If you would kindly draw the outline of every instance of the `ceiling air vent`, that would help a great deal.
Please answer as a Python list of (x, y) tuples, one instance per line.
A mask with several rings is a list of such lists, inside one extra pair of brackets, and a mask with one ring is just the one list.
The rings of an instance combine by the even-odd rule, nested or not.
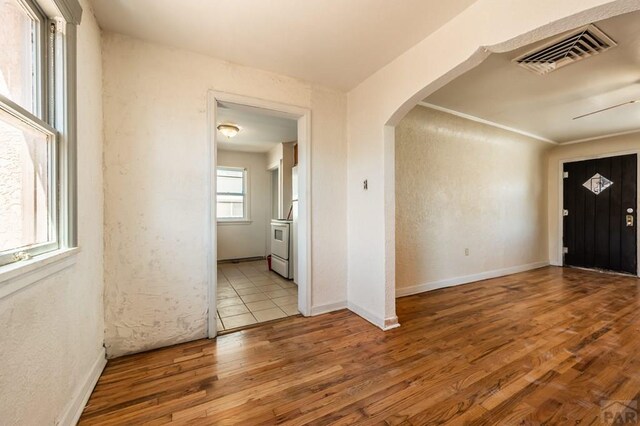
[(581, 28), (548, 43), (513, 60), (519, 64), (519, 65), (540, 75), (544, 75), (565, 66), (598, 54), (616, 46), (616, 43), (593, 24), (592, 24), (585, 27)]

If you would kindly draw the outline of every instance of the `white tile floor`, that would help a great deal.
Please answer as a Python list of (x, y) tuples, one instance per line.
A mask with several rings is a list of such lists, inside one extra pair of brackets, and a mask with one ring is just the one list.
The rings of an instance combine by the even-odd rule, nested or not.
[(264, 259), (263, 261), (218, 264), (217, 324), (219, 331), (241, 328), (250, 325), (298, 314), (297, 304), (298, 290), (293, 281), (284, 279), (279, 275), (268, 270), (267, 263)]

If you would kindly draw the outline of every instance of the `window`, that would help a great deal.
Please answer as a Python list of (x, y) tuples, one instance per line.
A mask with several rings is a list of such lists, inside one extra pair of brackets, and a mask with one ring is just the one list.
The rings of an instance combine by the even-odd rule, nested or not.
[(39, 254), (75, 245), (75, 212), (71, 211), (75, 205), (74, 192), (70, 190), (75, 188), (75, 118), (68, 113), (75, 105), (75, 73), (68, 73), (69, 67), (75, 67), (75, 50), (66, 48), (70, 40), (75, 43), (75, 27), (69, 28), (80, 21), (81, 7), (72, 0), (54, 0), (53, 3), (63, 5), (57, 10), (47, 9), (56, 16), (46, 16), (39, 7), (37, 0), (0, 0), (0, 110), (0, 266), (27, 259)]
[(247, 171), (243, 168), (217, 167), (217, 219), (220, 221), (244, 221), (248, 220), (247, 196)]
[(0, 94), (33, 114), (43, 118), (39, 102), (44, 76), (40, 69), (44, 52), (40, 37), (43, 31), (44, 20), (34, 7), (30, 7), (18, 0), (3, 0), (0, 4), (0, 38), (1, 42), (0, 57)]

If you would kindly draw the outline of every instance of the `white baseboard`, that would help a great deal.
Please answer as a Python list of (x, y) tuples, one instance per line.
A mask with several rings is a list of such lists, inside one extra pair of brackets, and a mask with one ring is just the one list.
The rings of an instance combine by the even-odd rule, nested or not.
[(347, 301), (340, 301), (342, 302), (331, 303), (323, 305), (315, 306), (311, 307), (311, 316), (313, 316), (331, 312), (347, 308)]
[(400, 324), (397, 316), (393, 316), (395, 317), (388, 318), (385, 320), (385, 324), (383, 330), (385, 331), (400, 327)]
[(392, 317), (384, 319), (372, 313), (366, 309), (352, 302), (348, 302), (348, 309), (379, 328), (384, 331), (390, 330), (395, 328), (400, 327), (397, 316)]
[(63, 426), (74, 426), (77, 424), (91, 394), (106, 364), (106, 355), (105, 350), (103, 347), (92, 367), (88, 373), (81, 388), (76, 392), (72, 400), (61, 419), (57, 424)]
[(476, 274), (446, 279), (422, 284), (409, 287), (396, 288), (396, 298), (420, 293), (437, 289), (465, 284), (477, 281), (499, 277), (527, 271), (544, 267), (549, 265), (549, 261), (544, 261), (496, 270), (488, 271)]
[(385, 323), (384, 319), (372, 313), (366, 309), (354, 303), (349, 301), (347, 305), (348, 309), (360, 316), (374, 325), (384, 330), (385, 328)]

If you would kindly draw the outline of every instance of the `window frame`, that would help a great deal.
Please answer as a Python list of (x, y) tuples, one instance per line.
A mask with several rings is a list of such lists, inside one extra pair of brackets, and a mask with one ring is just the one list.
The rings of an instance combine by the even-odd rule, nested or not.
[[(218, 201), (218, 196), (223, 195), (243, 196), (243, 217), (218, 217), (219, 209), (216, 208), (216, 218), (217, 222), (222, 224), (227, 223), (231, 224), (234, 223), (250, 223), (249, 188), (249, 171), (246, 167), (216, 166), (216, 205)], [(242, 171), (243, 175), (242, 179), (243, 181), (243, 193), (227, 192), (218, 192), (218, 173), (220, 170), (235, 171)]]
[(32, 94), (33, 112), (0, 94), (0, 109), (6, 113), (45, 135), (49, 140), (48, 189), (50, 194), (48, 201), (49, 237), (48, 242), (9, 249), (0, 253), (0, 283), (14, 276), (18, 269), (32, 270), (35, 264), (42, 262), (43, 266), (49, 265), (53, 257), (66, 257), (67, 253), (77, 251), (77, 219), (76, 136), (77, 114), (76, 45), (77, 30), (83, 11), (77, 0), (16, 0), (33, 21), (32, 42), (36, 45), (32, 51), (35, 89)]
[(0, 110), (6, 114), (32, 128), (46, 136), (48, 140), (49, 161), (48, 168), (48, 192), (49, 196), (47, 209), (48, 217), (48, 232), (49, 234), (47, 242), (17, 247), (0, 252), (0, 267), (24, 260), (27, 260), (34, 256), (56, 250), (60, 248), (59, 224), (58, 219), (58, 151), (57, 147), (58, 137), (58, 133), (52, 126), (40, 119), (33, 116), (15, 103), (12, 109), (7, 103), (14, 103), (0, 95)]

